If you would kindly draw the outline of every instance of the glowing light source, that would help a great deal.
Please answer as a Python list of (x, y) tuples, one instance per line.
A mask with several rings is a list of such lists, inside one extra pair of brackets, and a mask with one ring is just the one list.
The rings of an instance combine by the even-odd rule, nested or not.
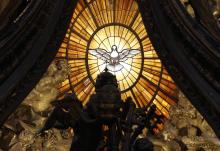
[(136, 105), (140, 107), (156, 104), (159, 111), (166, 116), (168, 116), (168, 110), (170, 106), (176, 102), (176, 86), (167, 72), (162, 65), (160, 60), (149, 39), (140, 14), (137, 4), (134, 0), (79, 0), (68, 30), (58, 53), (57, 54), (57, 59), (64, 58), (68, 60), (69, 65), (71, 68), (71, 72), (67, 80), (64, 82), (65, 84), (60, 86), (60, 96), (67, 92), (74, 92), (83, 103), (84, 104), (88, 101), (91, 94), (94, 93), (94, 85), (97, 75), (107, 67), (112, 73), (116, 75), (121, 92), (124, 100), (129, 96), (131, 96)]

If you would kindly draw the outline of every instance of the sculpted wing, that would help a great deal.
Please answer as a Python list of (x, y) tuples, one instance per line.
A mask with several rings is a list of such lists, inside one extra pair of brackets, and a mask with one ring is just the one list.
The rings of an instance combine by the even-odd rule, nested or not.
[(89, 53), (94, 56), (104, 61), (108, 61), (108, 63), (111, 58), (110, 54), (104, 49), (98, 48), (96, 49), (92, 49), (88, 50)]
[(131, 58), (135, 56), (140, 53), (140, 50), (136, 49), (130, 49), (132, 50), (127, 49), (123, 49), (122, 52), (119, 53), (120, 62), (121, 60), (122, 62), (128, 60), (126, 59)]

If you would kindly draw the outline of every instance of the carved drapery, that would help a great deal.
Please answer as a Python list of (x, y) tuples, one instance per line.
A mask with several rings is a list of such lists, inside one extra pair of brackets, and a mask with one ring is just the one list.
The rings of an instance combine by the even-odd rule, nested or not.
[(180, 1), (176, 0), (163, 0), (153, 1), (148, 0), (144, 1), (139, 1), (140, 10), (151, 40), (160, 58), (172, 77), (179, 87), (182, 90), (192, 103), (207, 120), (219, 137), (220, 135), (220, 109), (219, 111), (220, 105), (220, 85), (219, 74), (220, 64), (219, 41), (215, 39), (209, 31), (199, 22), (193, 19), (186, 11)]
[(75, 6), (76, 1), (70, 0), (65, 1), (61, 0), (42, 0), (38, 1), (31, 1), (23, 10), (20, 14), (14, 14), (18, 16), (12, 21), (1, 31), (0, 38), (0, 85), (0, 112), (1, 116), (0, 121), (0, 126), (7, 118), (17, 107), (24, 99), (31, 90), (36, 84), (42, 76), (53, 59), (58, 49), (65, 34), (70, 21), (71, 16)]

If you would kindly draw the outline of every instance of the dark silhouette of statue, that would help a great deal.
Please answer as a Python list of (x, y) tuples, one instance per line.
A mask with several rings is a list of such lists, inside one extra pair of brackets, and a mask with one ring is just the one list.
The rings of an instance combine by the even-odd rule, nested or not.
[[(63, 99), (58, 101), (54, 101), (53, 103), (55, 107), (52, 113), (48, 119), (44, 127), (40, 132), (41, 133), (44, 131), (53, 127), (60, 129), (66, 129), (70, 127), (74, 128), (74, 136), (73, 141), (71, 146), (71, 150), (76, 151), (101, 151), (105, 149), (112, 151), (132, 151), (130, 150), (136, 151), (153, 150), (153, 146), (151, 142), (147, 140), (147, 138), (142, 139), (138, 139), (138, 135), (142, 133), (142, 130), (146, 127), (149, 131), (150, 134), (154, 134), (154, 128), (156, 128), (157, 123), (163, 123), (162, 116), (156, 114), (156, 106), (153, 106), (147, 111), (141, 108), (137, 108), (133, 102), (131, 97), (128, 97), (124, 103), (121, 98), (121, 93), (119, 89), (116, 77), (112, 74), (106, 69), (105, 72), (101, 73), (97, 78), (95, 85), (95, 93), (91, 95), (89, 101), (84, 108), (80, 102), (74, 94), (67, 96)], [(136, 128), (132, 127), (136, 124)]]

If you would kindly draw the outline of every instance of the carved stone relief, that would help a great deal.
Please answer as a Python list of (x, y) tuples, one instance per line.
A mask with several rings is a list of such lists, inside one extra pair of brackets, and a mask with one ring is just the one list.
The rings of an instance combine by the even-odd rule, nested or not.
[(58, 151), (64, 151), (69, 150), (72, 140), (73, 133), (72, 129), (63, 130), (61, 131), (56, 129), (52, 129), (48, 131), (43, 135), (37, 134), (40, 129), (43, 125), (49, 114), (52, 107), (50, 103), (56, 99), (58, 95), (57, 87), (61, 82), (65, 80), (69, 72), (69, 69), (66, 60), (61, 60), (58, 62), (53, 62), (49, 67), (47, 71), (43, 77), (14, 113), (12, 114), (4, 125), (4, 127), (0, 133), (0, 142), (3, 142), (0, 145), (0, 150), (20, 151), (33, 150), (44, 151), (42, 150), (51, 151), (55, 150)]
[(213, 131), (209, 125), (206, 121), (201, 115), (193, 106), (185, 96), (180, 91), (179, 96), (179, 101), (177, 105), (171, 107), (170, 112), (170, 116), (169, 120), (166, 121), (164, 129), (162, 131), (158, 137), (150, 137), (150, 139), (154, 144), (156, 146), (157, 150), (172, 151), (179, 151), (184, 150), (195, 151), (199, 150), (212, 151), (216, 151), (220, 150), (220, 140), (218, 139)]

